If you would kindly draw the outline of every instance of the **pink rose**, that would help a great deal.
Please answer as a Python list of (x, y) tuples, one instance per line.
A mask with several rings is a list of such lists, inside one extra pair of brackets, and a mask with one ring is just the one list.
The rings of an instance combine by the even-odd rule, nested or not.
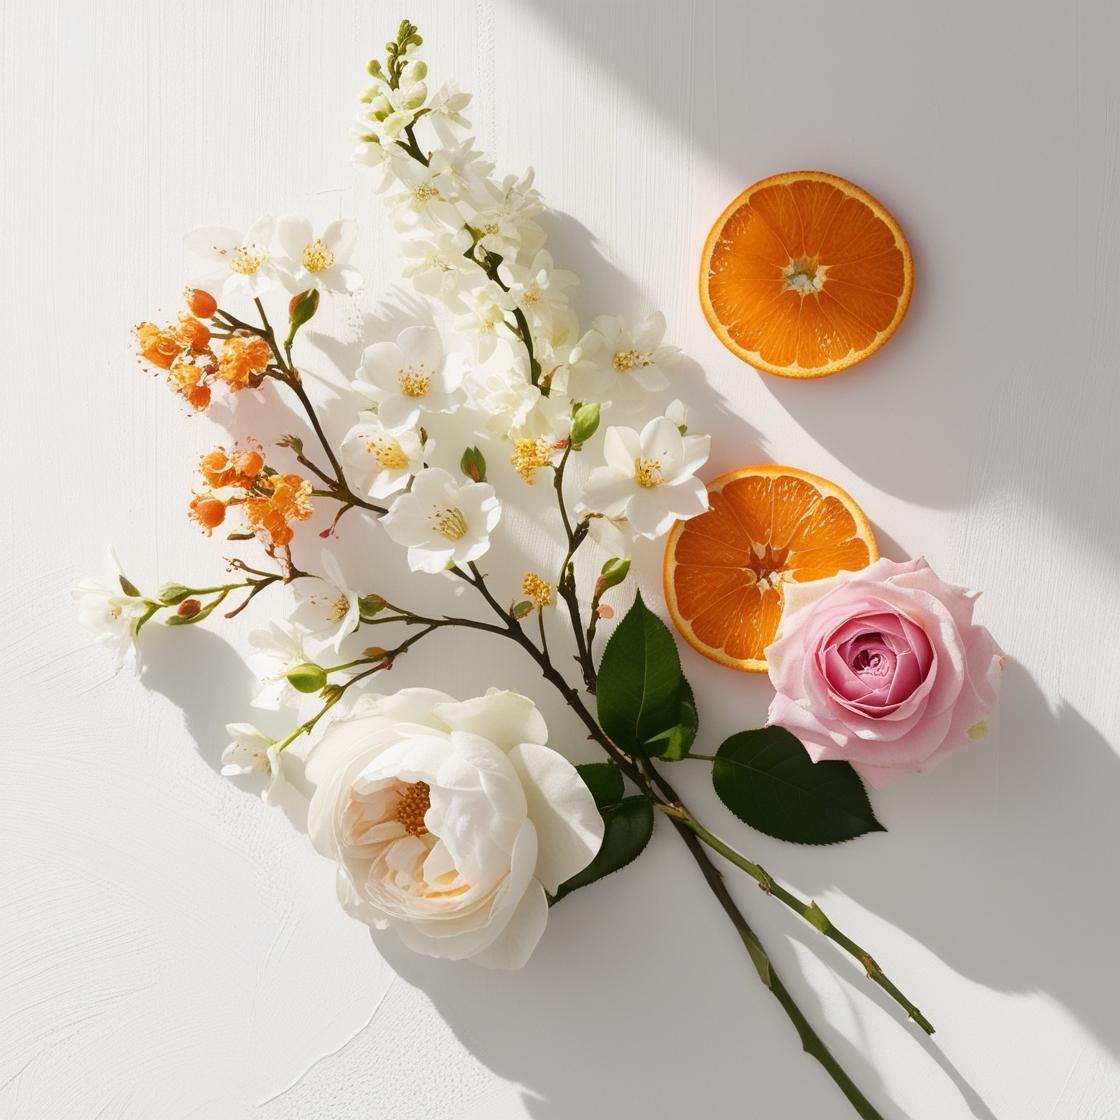
[(894, 774), (923, 770), (983, 729), (977, 727), (996, 704), (1003, 654), (986, 629), (972, 622), (975, 594), (942, 581), (922, 558), (905, 563), (882, 559), (862, 570), (802, 584), (786, 584), (783, 614), (777, 638), (765, 651), (770, 677), (777, 693), (769, 709), (769, 723), (783, 726), (801, 739), (813, 761), (847, 760), (872, 787), (879, 788)]

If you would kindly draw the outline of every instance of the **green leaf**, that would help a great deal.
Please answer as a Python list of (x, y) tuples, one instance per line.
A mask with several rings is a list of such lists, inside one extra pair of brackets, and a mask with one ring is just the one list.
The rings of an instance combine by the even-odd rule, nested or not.
[(605, 828), (603, 841), (598, 853), (588, 866), (560, 886), (549, 904), (554, 903), (573, 891), (596, 881), (624, 867), (640, 855), (653, 832), (653, 807), (643, 795), (634, 795), (602, 811)]
[(776, 726), (741, 732), (727, 739), (719, 748), (712, 771), (713, 786), (723, 803), (744, 822), (773, 837), (795, 843), (826, 844), (848, 840), (869, 832), (886, 831), (875, 817), (861, 781), (849, 763), (838, 761), (813, 763), (799, 740), (786, 729)]
[(646, 743), (646, 753), (670, 761), (676, 761), (685, 758), (695, 739), (698, 731), (698, 714), (692, 689), (687, 679), (682, 676), (680, 693), (678, 722), (672, 728)]
[[(670, 731), (681, 722), (682, 674), (676, 645), (667, 627), (645, 605), (639, 592), (634, 603), (607, 643), (599, 670), (596, 698), (600, 724), (608, 736), (626, 752), (648, 754), (647, 744)], [(653, 753), (660, 753), (661, 745)]]
[(618, 768), (609, 762), (600, 762), (579, 765), (575, 768), (591, 793), (597, 806), (602, 809), (620, 802), (624, 796), (624, 784), (622, 775)]
[(126, 596), (133, 597), (141, 597), (142, 594), (136, 586), (121, 572), (119, 575), (119, 582), (122, 590)]

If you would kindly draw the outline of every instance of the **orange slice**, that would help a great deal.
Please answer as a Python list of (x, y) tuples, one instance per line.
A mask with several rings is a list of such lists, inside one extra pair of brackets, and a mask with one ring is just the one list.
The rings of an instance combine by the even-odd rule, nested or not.
[(709, 511), (689, 520), (677, 522), (668, 538), (662, 576), (668, 609), (678, 629), (693, 648), (719, 663), (744, 671), (766, 672), (765, 649), (775, 638), (782, 610), (784, 581), (804, 582), (831, 576), (842, 570), (859, 570), (879, 558), (876, 542), (867, 518), (846, 491), (821, 478), (789, 466), (766, 465), (746, 467), (724, 474), (709, 484)]
[(791, 378), (814, 378), (840, 372), (876, 352), (893, 334), (907, 312), (912, 290), (913, 266), (909, 246), (894, 217), (872, 196), (848, 181), (823, 172), (803, 171), (776, 175), (750, 186), (724, 210), (708, 235), (700, 265), (700, 297), (705, 316), (720, 340), (741, 359), (768, 373)]

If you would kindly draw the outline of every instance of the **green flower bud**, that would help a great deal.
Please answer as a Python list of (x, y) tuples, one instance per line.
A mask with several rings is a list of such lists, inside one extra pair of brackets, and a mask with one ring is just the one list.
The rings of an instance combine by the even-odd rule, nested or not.
[(612, 558), (604, 564), (595, 586), (594, 594), (597, 598), (610, 588), (616, 586), (625, 580), (630, 569), (631, 563), (630, 559)]
[(579, 447), (593, 436), (599, 427), (600, 419), (600, 403), (586, 403), (577, 406), (573, 412), (570, 438), (573, 445)]
[(386, 600), (380, 596), (375, 594), (371, 594), (359, 597), (358, 603), (360, 615), (364, 618), (374, 617), (387, 606)]
[(164, 585), (159, 592), (158, 597), (161, 604), (169, 606), (180, 604), (191, 595), (191, 589), (181, 584), (172, 582)]
[(529, 615), (534, 609), (534, 604), (530, 601), (524, 600), (515, 604), (511, 609), (511, 615), (516, 619), (521, 619)]
[(288, 682), (299, 692), (309, 694), (320, 691), (327, 684), (327, 676), (323, 668), (316, 664), (309, 662), (295, 666), (286, 675)]
[(289, 316), (291, 328), (294, 331), (306, 323), (314, 316), (318, 309), (320, 301), (320, 293), (318, 289), (312, 288), (292, 298), (289, 304)]

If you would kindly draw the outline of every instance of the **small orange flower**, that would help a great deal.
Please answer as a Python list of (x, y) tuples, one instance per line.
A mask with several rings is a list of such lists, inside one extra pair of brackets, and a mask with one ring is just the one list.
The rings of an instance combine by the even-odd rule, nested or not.
[(225, 341), (218, 362), (217, 376), (227, 384), (231, 391), (235, 392), (248, 387), (253, 380), (259, 378), (264, 372), (272, 357), (271, 349), (265, 340), (256, 336), (251, 337), (233, 336)]
[(236, 486), (247, 490), (252, 488), (264, 466), (264, 457), (258, 450), (232, 451), (219, 447), (205, 454), (200, 461), (200, 470), (207, 485), (215, 489), (223, 487)]
[(245, 503), (245, 511), (248, 522), (255, 532), (268, 537), (273, 546), (283, 546), (290, 542), (293, 535), (290, 522), (307, 520), (312, 516), (311, 496), (312, 486), (310, 482), (293, 473), (271, 475), (259, 480), (258, 488), (267, 492), (265, 496), (250, 496)]
[(162, 327), (150, 322), (142, 322), (133, 329), (137, 341), (139, 353), (143, 359), (163, 370), (169, 370), (184, 348), (174, 328)]
[(174, 360), (168, 372), (168, 383), (174, 391), (182, 395), (197, 410), (205, 409), (209, 405), (211, 398), (211, 391), (205, 380), (212, 369), (212, 364), (208, 357), (188, 351), (181, 351)]
[(217, 310), (217, 302), (211, 294), (201, 289), (195, 288), (184, 290), (184, 297), (190, 312), (200, 318), (211, 318)]
[(176, 326), (160, 326), (150, 322), (142, 322), (134, 328), (140, 354), (142, 358), (161, 369), (169, 370), (177, 358), (186, 350), (202, 352), (207, 350), (211, 337), (209, 328), (191, 315), (182, 314)]
[(204, 351), (208, 348), (211, 337), (211, 333), (208, 327), (192, 315), (186, 313), (180, 315), (176, 334), (183, 344), (185, 348), (200, 352)]
[(189, 517), (198, 523), (208, 535), (225, 520), (226, 504), (209, 492), (194, 495), (189, 508)]

